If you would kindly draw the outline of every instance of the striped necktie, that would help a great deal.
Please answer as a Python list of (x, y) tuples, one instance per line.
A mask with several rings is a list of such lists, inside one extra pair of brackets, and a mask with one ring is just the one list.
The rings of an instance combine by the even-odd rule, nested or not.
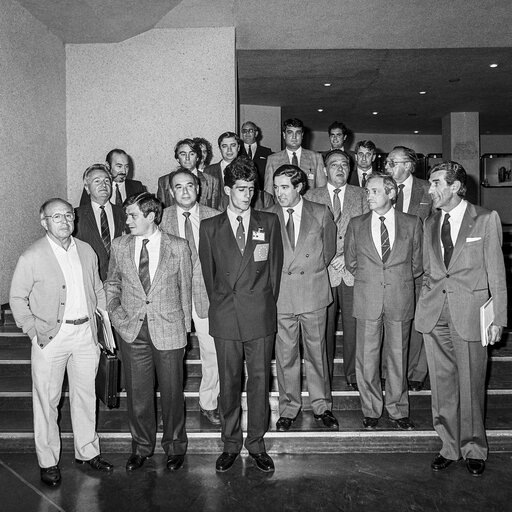
[(111, 243), (111, 238), (110, 233), (107, 216), (105, 210), (105, 206), (104, 205), (100, 206), (100, 215), (100, 219), (101, 237), (106, 251), (108, 255), (110, 255)]
[(389, 234), (385, 224), (385, 216), (380, 216), (379, 218), (381, 222), (381, 227), (380, 231), (381, 233), (381, 240), (382, 260), (385, 264), (390, 254), (390, 247)]

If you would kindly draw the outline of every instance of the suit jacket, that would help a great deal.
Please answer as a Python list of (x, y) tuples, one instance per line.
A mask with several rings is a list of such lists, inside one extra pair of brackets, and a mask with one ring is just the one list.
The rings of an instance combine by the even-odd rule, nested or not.
[[(199, 171), (198, 170), (197, 176), (200, 188), (198, 202), (211, 208), (217, 209), (219, 196), (219, 181), (212, 176)], [(165, 208), (176, 203), (170, 192), (170, 174), (166, 174), (158, 179), (158, 186), (157, 197), (164, 205)]]
[(229, 199), (228, 195), (224, 192), (224, 184), (223, 173), (221, 169), (220, 161), (205, 168), (204, 173), (213, 177), (217, 179), (219, 184), (217, 195), (215, 201), (215, 208), (221, 211), (225, 211), (229, 203)]
[(192, 275), (191, 254), (186, 240), (162, 232), (159, 262), (147, 296), (141, 283), (135, 262), (139, 255), (135, 255), (135, 236), (126, 235), (113, 240), (108, 275), (105, 285), (108, 312), (113, 326), (126, 343), (132, 343), (139, 333), (145, 316), (147, 316), (149, 331), (153, 345), (159, 350), (179, 349), (186, 345), (187, 335), (191, 327)]
[[(127, 198), (132, 195), (141, 193), (146, 191), (146, 187), (139, 181), (126, 178), (125, 182), (126, 196)], [(90, 197), (84, 187), (80, 201), (80, 206), (90, 203)], [(115, 203), (115, 182), (112, 182), (112, 191), (111, 201)]]
[(299, 233), (295, 250), (292, 249), (286, 230), (286, 222), (281, 205), (277, 204), (266, 210), (277, 215), (280, 222), (284, 253), (280, 293), (277, 305), (279, 313), (293, 313), (297, 314), (315, 311), (328, 305), (333, 301), (328, 276), (327, 268), (336, 251), (336, 228), (330, 212), (326, 206), (303, 199), (302, 214)]
[[(365, 191), (362, 188), (346, 184), (342, 213), (336, 225), (337, 229), (336, 238), (336, 256), (344, 255), (344, 244), (346, 232), (349, 220), (354, 217), (367, 213), (369, 209)], [(334, 287), (338, 286), (342, 280), (350, 287), (355, 283), (352, 274), (345, 268), (342, 270), (335, 270), (330, 263), (328, 269), (331, 286)], [(308, 191), (305, 196), (308, 200), (327, 205), (332, 212), (333, 207), (327, 186)]]
[[(299, 163), (299, 167), (305, 172), (308, 177), (308, 184), (309, 188), (314, 188), (326, 185), (327, 182), (324, 170), (324, 164), (322, 154), (302, 148), (301, 157)], [(282, 165), (290, 163), (286, 149), (273, 154), (268, 157), (266, 166), (264, 188), (269, 194), (273, 195), (273, 173)]]
[[(194, 305), (199, 318), (206, 318), (208, 315), (209, 302), (204, 282), (200, 261), (198, 259), (193, 267), (192, 286), (192, 296)], [(164, 233), (168, 233), (180, 237), (177, 214), (177, 206), (173, 205), (164, 209), (160, 227)], [(199, 204), (199, 217), (201, 222), (204, 219), (219, 215), (220, 212), (209, 207)]]
[(345, 261), (347, 268), (354, 276), (354, 303), (353, 316), (360, 319), (377, 320), (383, 313), (389, 320), (405, 322), (412, 319), (414, 315), (414, 302), (415, 296), (414, 279), (422, 275), (422, 224), (418, 217), (395, 211), (395, 240), (387, 261), (383, 263), (373, 241), (371, 229), (372, 211), (349, 220), (345, 241)]
[(415, 325), (418, 332), (429, 333), (437, 325), (446, 296), (454, 326), (459, 336), (468, 341), (480, 341), (479, 308), (492, 296), (494, 300), (495, 325), (507, 326), (507, 295), (505, 271), (502, 249), (502, 228), (498, 213), (468, 203), (448, 268), (446, 268), (443, 260), (440, 237), (442, 212), (438, 211), (427, 219), (424, 230), (424, 264), (425, 272), (420, 296), (417, 306)]
[(211, 218), (203, 220), (200, 225), (199, 254), (206, 288), (210, 302), (209, 317), (210, 334), (214, 337), (231, 340), (247, 341), (272, 335), (277, 329), (276, 303), (279, 292), (283, 259), (283, 250), (280, 227), (277, 217), (272, 214), (251, 209), (249, 230), (243, 257), (240, 252), (226, 212)]
[(424, 222), (427, 217), (434, 211), (432, 203), (432, 199), (428, 193), (430, 186), (429, 182), (418, 178), (414, 176), (412, 176), (413, 181), (409, 206), (407, 213), (418, 216)]
[[(264, 187), (265, 171), (268, 157), (272, 154), (272, 149), (262, 146), (258, 144), (255, 152), (252, 159), (257, 168), (258, 172), (258, 186), (262, 191)], [(242, 156), (242, 155), (248, 157), (245, 148), (245, 144), (242, 142), (240, 145), (240, 150), (239, 155)]]
[[(109, 255), (106, 250), (98, 227), (96, 221), (90, 200), (89, 203), (83, 205), (75, 209), (75, 237), (87, 243), (92, 247), (98, 258), (100, 279), (104, 282), (107, 276), (109, 260)], [(112, 210), (114, 222), (114, 238), (121, 236), (125, 229), (125, 214), (123, 209), (115, 205), (112, 205)]]
[[(357, 168), (357, 166), (354, 166), (347, 181), (347, 183), (353, 186), (361, 187), (359, 180)], [(368, 173), (367, 177), (369, 177), (369, 174), (372, 174)]]
[[(64, 276), (46, 235), (32, 244), (19, 258), (12, 280), (10, 292), (10, 306), (17, 324), (32, 340), (37, 334), (37, 342), (42, 347), (46, 346), (58, 333), (63, 322), (64, 318), (65, 305), (67, 300), (66, 283)], [(103, 286), (98, 274), (97, 258), (93, 250), (87, 243), (75, 239), (78, 255), (81, 261), (83, 282), (93, 338), (97, 344), (97, 331), (95, 313), (97, 307), (106, 308), (105, 297)]]

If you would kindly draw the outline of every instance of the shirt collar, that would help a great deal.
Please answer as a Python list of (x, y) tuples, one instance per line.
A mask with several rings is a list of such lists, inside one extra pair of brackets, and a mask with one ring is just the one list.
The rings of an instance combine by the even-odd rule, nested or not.
[(178, 205), (176, 205), (177, 212), (178, 216), (184, 215), (182, 214), (185, 212), (190, 212), (191, 216), (198, 216), (199, 212), (198, 211), (198, 205), (197, 200), (196, 202), (192, 208), (188, 210), (185, 210)]
[(372, 211), (373, 216), (377, 218), (378, 219), (383, 216), (387, 220), (394, 220), (395, 214), (395, 208), (391, 207), (386, 214), (382, 215), (383, 214), (379, 214), (374, 211)]

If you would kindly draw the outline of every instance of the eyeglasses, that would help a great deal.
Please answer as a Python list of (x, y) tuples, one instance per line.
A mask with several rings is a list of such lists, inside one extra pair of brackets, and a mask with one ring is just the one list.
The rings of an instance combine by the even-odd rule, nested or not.
[(74, 220), (75, 216), (73, 212), (68, 212), (64, 214), (60, 213), (56, 213), (51, 216), (44, 216), (44, 218), (50, 218), (56, 223), (62, 223), (64, 220), (68, 222), (72, 222)]
[(242, 129), (242, 133), (246, 134), (250, 133), (254, 133), (255, 131), (255, 130), (251, 128), (252, 129)]
[(394, 168), (397, 164), (402, 163), (412, 162), (409, 160), (402, 161), (398, 161), (390, 160), (386, 159), (385, 161), (385, 165), (389, 165), (389, 167)]

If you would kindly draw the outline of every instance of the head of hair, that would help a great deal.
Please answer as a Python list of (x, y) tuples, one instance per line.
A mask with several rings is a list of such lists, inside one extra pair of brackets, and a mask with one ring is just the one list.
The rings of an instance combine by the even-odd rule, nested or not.
[(240, 140), (239, 136), (235, 133), (230, 131), (228, 131), (221, 134), (218, 139), (218, 144), (219, 148), (220, 148), (222, 141), (227, 138), (234, 138), (238, 144), (240, 144)]
[(295, 189), (300, 184), (302, 184), (301, 194), (306, 191), (307, 181), (307, 177), (304, 171), (297, 166), (290, 164), (284, 164), (277, 168), (273, 175), (273, 179), (279, 176), (284, 176), (289, 177), (292, 185)]
[(302, 121), (300, 119), (296, 118), (290, 118), (285, 120), (282, 124), (282, 130), (283, 134), (286, 131), (287, 127), (302, 128), (300, 129), (304, 130), (304, 126)]
[(374, 143), (370, 140), (361, 140), (356, 143), (355, 148), (355, 152), (357, 153), (361, 147), (362, 147), (370, 151), (376, 152), (376, 147)]
[(391, 190), (395, 190), (394, 202), (396, 199), (398, 192), (398, 187), (396, 181), (390, 176), (386, 174), (378, 173), (371, 173), (366, 182), (366, 187), (368, 188), (371, 181), (377, 179), (382, 179), (383, 183), (384, 189), (387, 195), (390, 195)]
[(172, 190), (173, 185), (173, 181), (175, 177), (179, 174), (183, 174), (188, 176), (193, 182), (196, 187), (200, 186), (199, 185), (199, 181), (197, 177), (190, 171), (187, 169), (180, 167), (174, 171), (170, 173), (169, 178), (169, 184)]
[[(213, 149), (211, 144), (207, 139), (200, 137), (196, 137), (192, 139), (195, 143), (200, 145), (198, 146), (204, 145), (206, 149), (207, 154), (204, 162), (202, 162), (205, 166), (209, 165), (212, 159), (213, 155)], [(202, 160), (202, 151), (201, 153), (201, 162)]]
[(328, 129), (328, 133), (330, 136), (331, 131), (335, 129), (340, 129), (342, 132), (343, 136), (349, 135), (348, 134), (348, 130), (346, 126), (341, 122), (335, 121), (329, 125)]
[(333, 156), (338, 155), (342, 156), (346, 158), (348, 162), (350, 162), (350, 158), (348, 154), (344, 151), (340, 149), (334, 149), (329, 151), (325, 154), (324, 159), (326, 165), (329, 159), (329, 158)]
[(416, 153), (413, 149), (403, 146), (396, 146), (391, 150), (393, 151), (397, 150), (402, 152), (407, 160), (409, 160), (412, 164), (413, 169), (412, 171), (413, 173), (418, 161), (418, 158)]
[(71, 204), (65, 200), (61, 198), (51, 198), (44, 202), (41, 206), (39, 210), (39, 212), (41, 220), (43, 220), (46, 214), (46, 211), (48, 207), (52, 204), (56, 202), (60, 202), (64, 204), (69, 207), (70, 210), (73, 211), (73, 208)]
[(225, 185), (231, 188), (235, 185), (236, 181), (239, 180), (250, 182), (254, 182), (255, 186), (257, 183), (257, 170), (253, 161), (245, 156), (238, 156), (228, 165), (226, 167), (224, 171), (224, 181)]
[(259, 130), (258, 126), (252, 121), (248, 120), (243, 123), (241, 128), (243, 129), (245, 125), (250, 125), (252, 126), (254, 130)]
[(109, 167), (107, 165), (98, 163), (92, 165), (85, 170), (83, 174), (83, 182), (88, 184), (89, 182), (89, 178), (93, 171), (100, 170), (105, 172), (108, 176), (111, 182), (113, 180), (112, 179)]
[(111, 150), (107, 153), (107, 154), (105, 159), (109, 166), (113, 165), (112, 164), (112, 159), (114, 154), (121, 154), (127, 156), (128, 159), (129, 157), (128, 155), (124, 150), (116, 148)]
[(182, 145), (187, 145), (196, 153), (197, 157), (197, 165), (199, 165), (202, 160), (202, 152), (199, 144), (194, 141), (195, 140), (190, 138), (186, 138), (177, 142), (174, 149), (174, 153), (175, 159), (178, 159), (179, 149)]
[(448, 185), (452, 185), (456, 181), (460, 181), (460, 186), (457, 192), (458, 196), (463, 197), (465, 196), (467, 189), (467, 175), (465, 170), (462, 165), (454, 161), (444, 161), (440, 163), (435, 165), (429, 170), (428, 175), (429, 179), (434, 172), (443, 171), (445, 172), (445, 180)]
[(139, 207), (145, 218), (152, 212), (155, 214), (154, 221), (156, 225), (160, 224), (163, 209), (162, 204), (156, 197), (155, 195), (147, 192), (143, 192), (141, 193), (132, 195), (125, 200), (122, 207), (126, 210), (127, 207), (135, 204)]

